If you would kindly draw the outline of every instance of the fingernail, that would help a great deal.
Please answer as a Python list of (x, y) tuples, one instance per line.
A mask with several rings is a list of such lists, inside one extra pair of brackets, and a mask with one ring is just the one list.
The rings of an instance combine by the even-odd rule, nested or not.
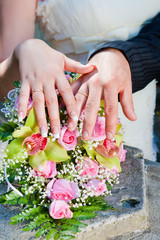
[(106, 138), (110, 140), (114, 139), (113, 138), (113, 134), (109, 132), (106, 133)]
[(87, 131), (84, 131), (82, 134), (82, 138), (85, 139), (89, 137), (87, 136), (89, 136)]
[(136, 121), (137, 117), (135, 111), (134, 113), (133, 111), (132, 116)]
[(44, 126), (40, 128), (42, 129), (40, 129), (42, 137), (47, 137), (47, 132), (45, 127)]
[(69, 128), (73, 128), (73, 126), (74, 126), (72, 122), (71, 121), (68, 125)]
[(73, 121), (78, 121), (78, 117), (75, 111), (73, 111), (70, 113), (70, 117), (71, 117)]
[(54, 127), (53, 127), (52, 133), (53, 131), (53, 136), (56, 140), (57, 139), (60, 137), (59, 131), (57, 126), (56, 126)]
[(94, 68), (92, 69), (97, 69), (96, 65), (90, 65)]
[(18, 121), (21, 122), (22, 122), (23, 118), (23, 112), (20, 112), (18, 115)]

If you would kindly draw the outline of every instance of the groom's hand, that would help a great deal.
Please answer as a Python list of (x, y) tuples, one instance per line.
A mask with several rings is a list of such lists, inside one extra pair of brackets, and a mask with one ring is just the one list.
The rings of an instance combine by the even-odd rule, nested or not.
[(124, 114), (129, 120), (136, 121), (136, 115), (134, 111), (132, 95), (132, 91), (131, 74), (129, 64), (125, 57), (120, 51), (113, 49), (108, 49), (103, 51), (102, 51), (93, 56), (89, 63), (96, 66), (98, 68), (91, 72), (80, 77), (77, 82), (72, 85), (73, 92), (75, 93), (75, 98), (77, 103), (78, 115), (80, 115), (81, 111), (85, 106), (85, 117), (83, 127), (83, 131), (82, 135), (84, 140), (87, 140), (91, 137), (96, 120), (97, 115), (100, 105), (100, 100), (104, 99), (105, 122), (106, 124), (106, 137), (111, 140), (114, 136), (116, 131), (116, 127), (118, 118), (118, 94), (120, 101)]

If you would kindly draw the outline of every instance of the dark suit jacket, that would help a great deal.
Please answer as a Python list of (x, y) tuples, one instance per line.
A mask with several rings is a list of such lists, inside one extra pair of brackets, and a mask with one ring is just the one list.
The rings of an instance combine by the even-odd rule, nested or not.
[(132, 78), (132, 89), (133, 93), (137, 91), (142, 89), (155, 78), (159, 81), (160, 79), (160, 12), (152, 21), (144, 26), (136, 37), (133, 38), (126, 41), (119, 41), (107, 42), (100, 46), (91, 56), (91, 57), (98, 52), (104, 49), (108, 48), (112, 48), (120, 50), (125, 56), (128, 61), (130, 65)]

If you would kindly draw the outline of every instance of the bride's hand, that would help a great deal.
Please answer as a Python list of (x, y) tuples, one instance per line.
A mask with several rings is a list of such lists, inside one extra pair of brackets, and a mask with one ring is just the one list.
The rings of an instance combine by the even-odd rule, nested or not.
[(98, 53), (92, 57), (89, 63), (96, 65), (97, 69), (90, 73), (84, 75), (78, 79), (78, 81), (73, 84), (72, 87), (76, 99), (78, 111), (79, 116), (81, 112), (85, 106), (85, 116), (82, 135), (84, 140), (88, 140), (91, 135), (96, 121), (97, 113), (99, 109), (100, 105), (100, 100), (104, 98), (104, 105), (106, 125), (106, 137), (111, 140), (114, 136), (116, 131), (116, 127), (118, 118), (118, 94), (119, 96), (120, 102), (124, 113), (127, 118), (133, 121), (137, 120), (134, 111), (132, 95), (132, 88), (130, 68), (128, 62), (124, 56), (120, 51), (113, 49), (108, 49)]
[(56, 87), (58, 89), (62, 97), (67, 109), (68, 114), (72, 120), (72, 124), (69, 125), (68, 128), (72, 132), (75, 128), (77, 123), (78, 117), (76, 102), (71, 88), (64, 74), (64, 70), (84, 74), (92, 71), (94, 67), (90, 65), (83, 65), (66, 57), (66, 56), (61, 53), (56, 51), (48, 46), (47, 44), (40, 40), (36, 39), (32, 39), (24, 42), (17, 46), (14, 52), (14, 55), (18, 61), (19, 65), (19, 69), (21, 81), (21, 86), (19, 100), (18, 114), (20, 122), (26, 115), (27, 109), (27, 103), (30, 95), (32, 92), (33, 103), (35, 110), (39, 127), (42, 135), (47, 136), (48, 129), (47, 124), (45, 113), (45, 102), (47, 107), (49, 115), (51, 126), (52, 132), (56, 138), (59, 136), (60, 130), (60, 124), (58, 103), (56, 91)]

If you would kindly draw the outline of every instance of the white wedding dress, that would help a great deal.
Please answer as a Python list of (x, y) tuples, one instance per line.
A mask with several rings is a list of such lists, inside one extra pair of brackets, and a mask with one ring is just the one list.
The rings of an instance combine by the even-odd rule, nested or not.
[[(106, 41), (121, 40), (125, 40), (134, 36), (138, 33), (142, 24), (147, 20), (153, 18), (160, 10), (160, 0), (47, 0), (43, 1), (39, 1), (36, 13), (38, 22), (46, 40), (49, 40), (53, 48), (65, 54), (69, 57), (86, 64), (88, 55), (93, 51), (101, 44)], [(155, 105), (156, 89), (156, 83), (154, 79), (145, 89), (133, 94), (135, 111), (138, 119), (135, 123), (130, 121), (123, 115), (120, 105), (119, 108), (119, 116), (124, 127), (124, 138), (125, 144), (135, 147), (141, 148), (144, 152), (144, 157), (151, 160), (156, 160), (156, 150), (153, 144), (153, 118)]]

